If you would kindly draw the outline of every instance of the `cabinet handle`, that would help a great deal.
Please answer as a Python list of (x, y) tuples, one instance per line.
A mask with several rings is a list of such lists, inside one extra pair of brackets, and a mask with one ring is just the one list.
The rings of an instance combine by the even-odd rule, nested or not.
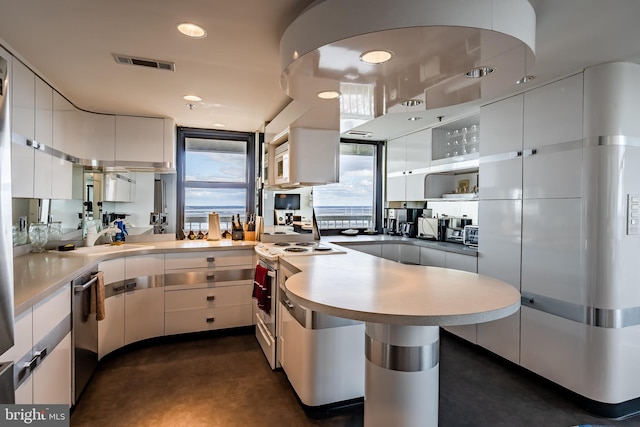
[(207, 281), (211, 281), (215, 280), (215, 275), (213, 274), (209, 275), (206, 276)]
[(39, 356), (34, 356), (32, 359), (24, 364), (24, 368), (29, 371), (33, 371), (35, 368), (37, 364), (37, 361)]
[(124, 284), (123, 286), (115, 287), (113, 289), (114, 292), (119, 292), (125, 289), (125, 288)]
[(537, 154), (537, 149), (533, 148), (534, 149), (527, 149), (523, 151), (525, 157), (526, 156), (532, 156)]
[(215, 257), (208, 257), (207, 256), (206, 261), (209, 263), (215, 262)]
[(42, 349), (42, 350), (34, 352), (34, 358), (42, 360), (47, 356), (47, 349), (46, 347)]
[(412, 174), (412, 171), (408, 171), (408, 174)]
[(215, 300), (215, 296), (213, 295), (209, 295), (211, 296), (207, 296), (206, 299), (208, 301), (213, 301)]
[(402, 174), (405, 175), (406, 173), (406, 171), (403, 171)]
[(213, 323), (214, 321), (214, 317), (209, 317), (211, 318), (206, 318), (206, 322), (209, 323)]
[(524, 154), (523, 153), (522, 151), (513, 151), (515, 152), (510, 152), (509, 155), (510, 158), (515, 158), (520, 157)]
[(137, 287), (137, 282), (133, 282), (129, 283), (125, 285), (127, 290), (129, 290), (133, 289)]

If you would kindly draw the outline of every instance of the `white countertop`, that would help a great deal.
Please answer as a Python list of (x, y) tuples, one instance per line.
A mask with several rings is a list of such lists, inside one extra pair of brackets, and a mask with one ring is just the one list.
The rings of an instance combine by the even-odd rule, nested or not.
[(287, 294), (293, 301), (313, 310), (345, 318), (377, 323), (402, 325), (441, 326), (480, 323), (505, 317), (517, 311), (520, 306), (520, 293), (511, 285), (496, 279), (472, 273), (436, 267), (405, 265), (345, 248), (346, 254), (319, 256), (290, 257), (283, 261), (302, 271), (286, 281)]

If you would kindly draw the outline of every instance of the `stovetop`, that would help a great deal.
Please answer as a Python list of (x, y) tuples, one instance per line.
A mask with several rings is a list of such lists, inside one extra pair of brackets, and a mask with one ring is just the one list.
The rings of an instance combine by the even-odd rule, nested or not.
[(258, 255), (268, 258), (274, 259), (278, 257), (313, 255), (344, 254), (345, 252), (328, 245), (325, 245), (319, 242), (313, 241), (307, 242), (287, 242), (265, 243), (260, 243), (255, 246), (255, 250)]

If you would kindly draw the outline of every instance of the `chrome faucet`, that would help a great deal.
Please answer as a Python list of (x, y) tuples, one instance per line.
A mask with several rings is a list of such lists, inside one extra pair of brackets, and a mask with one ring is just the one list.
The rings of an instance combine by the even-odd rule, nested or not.
[(94, 246), (96, 241), (103, 235), (107, 234), (111, 237), (109, 233), (116, 233), (121, 232), (121, 229), (117, 227), (111, 227), (104, 229), (99, 232), (95, 232), (95, 227), (90, 227), (87, 232), (85, 242), (85, 246)]

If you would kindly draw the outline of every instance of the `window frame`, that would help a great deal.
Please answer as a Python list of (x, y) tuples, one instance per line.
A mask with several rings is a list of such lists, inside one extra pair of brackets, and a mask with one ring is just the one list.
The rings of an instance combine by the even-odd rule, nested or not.
[[(180, 230), (184, 229), (185, 189), (190, 188), (233, 189), (244, 188), (246, 192), (246, 211), (251, 214), (255, 213), (256, 197), (255, 133), (183, 127), (177, 127), (177, 141), (176, 160), (177, 184), (176, 235), (180, 236)], [(186, 167), (186, 138), (214, 139), (223, 140), (243, 141), (247, 144), (246, 161), (246, 182), (227, 182), (185, 181)]]
[[(382, 233), (383, 202), (384, 176), (383, 177), (384, 151), (385, 141), (375, 141), (341, 138), (339, 143), (370, 145), (375, 146), (374, 183), (373, 220), (375, 225), (374, 229)], [(320, 231), (322, 235), (338, 235), (346, 228), (338, 228), (326, 229), (324, 228)]]

